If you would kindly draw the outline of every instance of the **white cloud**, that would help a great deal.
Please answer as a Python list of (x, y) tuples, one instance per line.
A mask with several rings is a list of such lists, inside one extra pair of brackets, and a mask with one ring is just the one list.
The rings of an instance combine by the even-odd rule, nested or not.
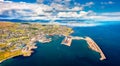
[(83, 7), (82, 7), (77, 6), (73, 8), (70, 10), (79, 11), (83, 10)]
[[(96, 13), (91, 10), (87, 11), (84, 11), (83, 8), (89, 6), (94, 5), (94, 3), (93, 2), (89, 2), (85, 4), (82, 6), (83, 5), (77, 6), (77, 5), (72, 8), (70, 8), (64, 5), (56, 3), (52, 2), (54, 3), (51, 3), (51, 5), (47, 5), (40, 3), (42, 4), (32, 4), (23, 2), (19, 3), (9, 2), (0, 2), (0, 15), (6, 16), (10, 16), (8, 17), (0, 17), (0, 19), (14, 19), (29, 20), (48, 20), (52, 21), (59, 20), (72, 20), (70, 19), (75, 20), (86, 20), (101, 21), (120, 21), (120, 12), (116, 12), (100, 13)], [(64, 0), (69, 2), (71, 0)], [(60, 1), (62, 0), (58, 0)], [(64, 18), (61, 18), (62, 17)]]
[(79, 15), (75, 12), (59, 12), (58, 15), (58, 17), (79, 17)]
[(95, 15), (87, 16), (83, 18), (87, 19), (90, 19), (96, 21), (120, 21), (120, 12), (111, 12), (107, 13), (99, 13)]
[(108, 12), (106, 13), (101, 13), (102, 16), (120, 16), (120, 12)]
[(4, 0), (0, 0), (0, 2), (4, 2)]
[[(0, 3), (0, 7), (1, 9), (0, 9), (0, 13), (6, 12), (5, 11), (9, 11), (10, 12), (11, 10), (15, 10), (15, 13), (18, 13), (18, 11), (22, 14), (22, 13), (25, 13), (26, 12), (26, 14), (23, 15), (29, 15), (30, 13), (37, 16), (37, 15), (42, 15), (47, 13), (44, 13), (44, 11), (51, 10), (52, 8), (46, 5), (43, 5), (43, 4), (29, 4), (29, 3)], [(29, 14), (27, 14), (28, 13), (28, 11), (24, 11), (24, 10), (31, 10), (31, 12), (29, 12)], [(9, 7), (9, 8), (8, 7)], [(20, 10), (20, 11), (19, 10)], [(21, 11), (21, 12), (20, 12)], [(11, 15), (12, 15), (12, 14)]]
[(110, 1), (106, 1), (108, 2), (101, 2), (101, 4), (106, 5), (110, 4), (114, 4), (116, 2)]
[(50, 7), (51, 7), (57, 10), (64, 10), (69, 9), (67, 7), (61, 4), (53, 3), (51, 3)]
[[(102, 13), (96, 13), (92, 11), (84, 12), (86, 11), (81, 11), (80, 13), (72, 12), (60, 12), (58, 15), (59, 17), (70, 17), (71, 20), (71, 16), (74, 20), (86, 20), (99, 21), (120, 21), (120, 12), (116, 12)], [(68, 18), (66, 19), (70, 20)], [(64, 18), (63, 20), (65, 20)], [(70, 16), (70, 14), (71, 14), (71, 15)]]
[(92, 16), (90, 17), (96, 21), (120, 21), (120, 15), (119, 17), (115, 17), (103, 16)]
[(114, 2), (110, 1), (109, 0), (108, 4), (114, 4)]
[(86, 3), (81, 6), (86, 7), (88, 7), (86, 6), (90, 7), (95, 4), (93, 3), (95, 2), (88, 2)]
[(81, 11), (79, 13), (77, 12), (59, 12), (57, 16), (58, 17), (71, 17), (75, 18), (82, 17), (86, 16), (88, 13), (89, 12)]

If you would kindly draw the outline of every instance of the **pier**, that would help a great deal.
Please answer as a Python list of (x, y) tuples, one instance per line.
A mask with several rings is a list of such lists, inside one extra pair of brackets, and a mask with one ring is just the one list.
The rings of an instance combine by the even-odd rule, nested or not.
[(72, 39), (75, 40), (84, 40), (84, 38), (82, 37), (76, 36), (72, 36)]
[(73, 36), (66, 36), (64, 40), (63, 40), (61, 44), (63, 44), (67, 46), (71, 46), (72, 40), (84, 40), (84, 38), (83, 37)]
[(64, 40), (63, 40), (61, 44), (63, 44), (67, 46), (71, 46), (72, 41), (72, 37), (71, 36), (67, 36), (67, 38), (66, 36)]
[(97, 52), (99, 52), (101, 57), (100, 56), (100, 60), (102, 60), (106, 59), (105, 55), (104, 54), (97, 44), (89, 37), (86, 37), (85, 40), (86, 40), (88, 44), (91, 49)]

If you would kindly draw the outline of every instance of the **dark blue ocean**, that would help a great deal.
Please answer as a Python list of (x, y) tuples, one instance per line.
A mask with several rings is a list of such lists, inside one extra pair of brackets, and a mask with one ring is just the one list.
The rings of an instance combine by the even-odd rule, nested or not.
[(73, 40), (72, 45), (69, 47), (62, 45), (61, 42), (64, 38), (65, 37), (54, 36), (52, 37), (53, 41), (49, 43), (41, 44), (43, 43), (36, 42), (38, 47), (39, 48), (35, 49), (33, 55), (29, 57), (25, 57), (21, 56), (15, 57), (5, 61), (4, 62), (0, 64), (0, 66), (120, 66), (120, 23), (110, 23), (112, 24), (107, 24), (98, 26), (84, 27), (72, 27), (74, 31), (73, 36), (88, 36), (92, 38), (99, 46), (103, 51), (107, 59), (102, 61), (99, 60), (100, 56), (99, 53), (96, 52), (88, 48), (86, 41), (82, 40)]

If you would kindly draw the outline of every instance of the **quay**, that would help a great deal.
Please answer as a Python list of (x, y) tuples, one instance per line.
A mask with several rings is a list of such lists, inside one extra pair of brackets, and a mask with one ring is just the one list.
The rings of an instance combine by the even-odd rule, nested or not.
[(67, 46), (71, 46), (72, 40), (84, 40), (84, 38), (83, 37), (73, 36), (66, 36), (64, 40), (63, 40), (61, 44), (63, 44)]
[(71, 46), (72, 41), (72, 37), (70, 36), (66, 36), (64, 40), (63, 40), (61, 44), (63, 44), (67, 46)]

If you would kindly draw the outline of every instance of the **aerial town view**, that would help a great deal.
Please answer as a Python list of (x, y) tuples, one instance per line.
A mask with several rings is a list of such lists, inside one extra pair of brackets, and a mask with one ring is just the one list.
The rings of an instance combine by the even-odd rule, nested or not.
[[(17, 56), (21, 55), (25, 56), (29, 56), (35, 51), (32, 51), (32, 49), (36, 49), (37, 47), (35, 43), (37, 41), (44, 43), (46, 42), (50, 42), (51, 40), (50, 38), (46, 38), (46, 36), (56, 35), (60, 35), (65, 36), (65, 38), (62, 43), (63, 44), (69, 46), (71, 45), (72, 39), (73, 38), (79, 40), (77, 39), (81, 40), (79, 39), (84, 39), (84, 38), (76, 37), (78, 38), (69, 36), (73, 31), (72, 29), (65, 26), (55, 25), (44, 25), (33, 23), (34, 24), (30, 23), (18, 23), (4, 22), (0, 22), (0, 38), (1, 42), (0, 47), (0, 62), (1, 62), (7, 59)], [(85, 39), (88, 43), (90, 48), (95, 51), (100, 53), (101, 57), (100, 60), (102, 60), (106, 59), (103, 53), (102, 52), (102, 51), (92, 39), (88, 37), (86, 37)]]
[(69, 36), (70, 33), (72, 33), (72, 29), (70, 28), (64, 27), (66, 26), (52, 25), (44, 25), (38, 24), (22, 23), (24, 24), (18, 23), (4, 22), (0, 22), (0, 52), (1, 50), (0, 55), (0, 62), (1, 62), (7, 59), (11, 58), (15, 56), (21, 55), (26, 56), (30, 56), (33, 51), (31, 50), (37, 48), (37, 46), (35, 44), (36, 41), (39, 41), (43, 43), (46, 42), (50, 42), (51, 40), (50, 38), (46, 38), (47, 34), (48, 36), (51, 35), (58, 35)]
[(120, 1), (118, 0), (0, 0), (0, 66), (120, 66), (120, 62), (119, 64), (120, 58), (120, 38), (120, 10), (119, 5), (120, 7)]

